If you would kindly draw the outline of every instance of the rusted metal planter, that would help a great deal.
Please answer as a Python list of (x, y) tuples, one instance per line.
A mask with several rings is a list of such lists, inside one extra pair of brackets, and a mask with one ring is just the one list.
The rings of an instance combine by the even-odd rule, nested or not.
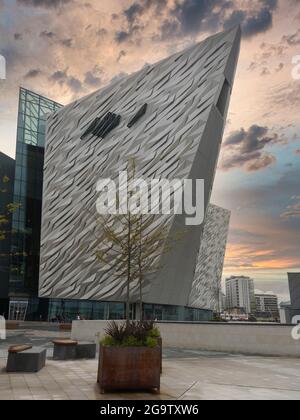
[(160, 387), (161, 355), (160, 345), (153, 348), (143, 347), (128, 347), (106, 346), (100, 345), (98, 373), (98, 381), (101, 393), (111, 390), (155, 390), (159, 393)]

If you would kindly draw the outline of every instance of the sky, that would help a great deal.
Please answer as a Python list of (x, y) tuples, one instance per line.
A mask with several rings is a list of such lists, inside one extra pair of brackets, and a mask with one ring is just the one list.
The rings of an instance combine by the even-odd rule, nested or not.
[(254, 278), (257, 291), (278, 293), (280, 300), (289, 300), (287, 272), (300, 271), (300, 73), (294, 62), (300, 54), (300, 0), (43, 0), (0, 0), (0, 52), (7, 60), (7, 80), (0, 80), (0, 151), (14, 157), (16, 138), (16, 121), (19, 85), (25, 87), (65, 105), (104, 86), (110, 82), (138, 70), (147, 63), (153, 63), (187, 47), (219, 31), (240, 23), (243, 33), (241, 51), (212, 199), (215, 204), (229, 208), (232, 213), (223, 279), (231, 275), (246, 275)]

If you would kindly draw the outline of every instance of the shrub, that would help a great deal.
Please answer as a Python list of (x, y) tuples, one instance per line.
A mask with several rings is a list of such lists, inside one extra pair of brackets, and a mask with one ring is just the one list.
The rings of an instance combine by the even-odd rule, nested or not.
[(113, 337), (107, 335), (101, 340), (101, 344), (105, 346), (113, 346), (117, 345), (116, 341), (113, 338)]
[(112, 346), (135, 347), (147, 346), (148, 347), (155, 347), (159, 341), (157, 339), (161, 336), (158, 328), (154, 326), (154, 322), (144, 321), (134, 321), (127, 323), (120, 323), (118, 324), (114, 321), (110, 322), (105, 330), (106, 335), (100, 342), (105, 346)]
[(127, 324), (125, 323), (121, 324), (117, 324), (115, 321), (111, 321), (113, 322), (110, 322), (105, 330), (106, 335), (114, 339), (115, 342), (121, 344), (126, 336), (128, 336)]
[(160, 332), (158, 328), (157, 327), (153, 327), (149, 332), (149, 337), (156, 338), (160, 338)]
[(158, 342), (156, 338), (152, 337), (148, 336), (150, 337), (147, 337), (146, 342), (146, 346), (152, 348), (157, 346)]
[(122, 347), (142, 347), (144, 345), (144, 341), (141, 340), (136, 337), (132, 336), (129, 336), (125, 338), (122, 344)]

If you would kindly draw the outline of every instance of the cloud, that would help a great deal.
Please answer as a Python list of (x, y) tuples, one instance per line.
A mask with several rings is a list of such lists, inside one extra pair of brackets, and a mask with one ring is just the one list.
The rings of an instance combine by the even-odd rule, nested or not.
[(271, 133), (269, 128), (256, 125), (252, 125), (247, 131), (243, 128), (230, 134), (223, 145), (223, 155), (220, 168), (224, 170), (229, 170), (235, 168), (242, 168), (248, 172), (257, 171), (268, 167), (272, 165), (276, 162), (276, 158), (271, 153), (264, 151), (265, 147), (270, 144), (279, 142), (280, 140), (278, 134)]
[[(219, 25), (220, 21), (220, 17), (224, 8), (226, 8), (232, 3), (227, 1), (213, 0), (204, 0), (200, 1), (196, 0), (185, 0), (182, 2), (176, 1), (175, 8), (171, 10), (171, 14), (175, 16), (178, 20), (181, 26), (181, 32), (184, 34), (195, 34), (200, 32), (200, 30), (211, 30), (216, 29)], [(222, 8), (215, 12), (214, 13), (214, 8), (218, 6), (218, 7)]]
[(82, 84), (80, 80), (72, 76), (68, 78), (66, 83), (73, 92), (76, 93), (80, 92), (82, 89)]
[(66, 39), (63, 39), (59, 41), (61, 45), (66, 46), (64, 47), (71, 48), (73, 43), (73, 42), (74, 41), (70, 38)]
[(276, 68), (276, 72), (278, 72), (282, 71), (285, 66), (285, 64), (283, 63), (279, 63), (278, 67)]
[(33, 69), (29, 70), (25, 75), (24, 78), (26, 79), (30, 79), (38, 77), (42, 73), (40, 69)]
[(137, 17), (143, 15), (145, 8), (142, 4), (137, 3), (133, 3), (129, 8), (124, 11), (124, 15), (125, 15), (129, 23), (132, 24), (134, 23)]
[(180, 25), (178, 21), (176, 20), (165, 19), (162, 23), (160, 27), (160, 40), (164, 41), (177, 36), (180, 32)]
[(300, 45), (300, 28), (299, 30), (295, 32), (296, 33), (290, 35), (286, 35), (282, 37), (282, 42), (286, 43), (290, 46), (295, 46)]
[(295, 108), (300, 106), (300, 83), (293, 83), (287, 82), (289, 83), (284, 83), (279, 86), (274, 88), (269, 94), (269, 98), (274, 108), (274, 105), (279, 105), (282, 109), (286, 109), (295, 107)]
[[(299, 218), (300, 218), (300, 201), (299, 203), (288, 206), (286, 211), (281, 214), (280, 217), (284, 219)], [(300, 198), (298, 197), (294, 197), (298, 199)]]
[(55, 37), (55, 33), (54, 32), (45, 30), (45, 31), (40, 32), (40, 37), (43, 38), (48, 38), (53, 39)]
[(100, 76), (95, 75), (93, 71), (87, 71), (85, 75), (84, 83), (91, 87), (98, 87), (102, 84), (102, 80)]
[(123, 19), (124, 24), (122, 28), (116, 31), (115, 38), (118, 43), (122, 43), (133, 39), (145, 28), (154, 27), (153, 23), (157, 21), (157, 27), (156, 32), (152, 35), (152, 39), (158, 41), (167, 41), (178, 37), (195, 36), (202, 32), (207, 32), (211, 33), (224, 29), (228, 29), (238, 24), (242, 25), (242, 30), (244, 38), (250, 38), (257, 34), (265, 32), (271, 28), (273, 24), (273, 15), (278, 5), (278, 0), (257, 0), (250, 8), (247, 2), (242, 2), (238, 0), (144, 0), (135, 0), (113, 19)]
[(62, 86), (64, 85), (68, 87), (72, 92), (76, 94), (80, 92), (82, 89), (82, 82), (77, 78), (73, 76), (69, 76), (67, 73), (67, 69), (65, 70), (59, 70), (55, 72), (49, 77), (49, 81), (60, 84)]
[(129, 38), (130, 40), (131, 34), (129, 32), (123, 31), (118, 31), (116, 34), (115, 38), (116, 42), (120, 44), (128, 40)]
[(128, 73), (124, 72), (120, 72), (120, 73), (116, 75), (111, 79), (109, 83), (112, 84), (118, 83), (120, 81), (125, 77), (128, 76)]
[(126, 57), (127, 53), (125, 52), (127, 51), (121, 50), (118, 56), (116, 61), (119, 62), (120, 62), (123, 57)]
[[(122, 14), (125, 19), (127, 28), (116, 32), (115, 39), (117, 43), (122, 43), (133, 39), (144, 27), (144, 22), (143, 22), (145, 15), (149, 12), (152, 20), (154, 16), (157, 20), (161, 15), (164, 9), (166, 9), (168, 4), (168, 0), (137, 0), (128, 7), (123, 10)], [(113, 15), (113, 21), (120, 17)], [(136, 41), (139, 42), (140, 38)]]
[(68, 38), (60, 39), (59, 38), (53, 31), (43, 30), (45, 31), (40, 32), (39, 36), (44, 39), (47, 40), (52, 41), (57, 44), (61, 45), (65, 47), (70, 48), (73, 46), (73, 40), (72, 38)]
[(167, 6), (168, 4), (168, 0), (139, 0), (141, 1), (137, 1), (132, 4), (126, 9), (125, 9), (123, 13), (127, 20), (130, 25), (134, 25), (136, 23), (137, 19), (144, 15), (145, 13), (151, 9), (153, 9), (153, 12), (155, 16), (160, 16), (163, 11)]
[(105, 28), (101, 28), (97, 30), (96, 33), (97, 36), (102, 37), (106, 36), (108, 33), (108, 32)]
[[(236, 25), (240, 24), (242, 28), (243, 37), (249, 38), (259, 33), (265, 32), (271, 28), (273, 23), (273, 13), (277, 8), (278, 4), (278, 0), (261, 0), (251, 9), (239, 8), (240, 2), (236, 1), (216, 0), (184, 0), (182, 3), (177, 0), (174, 7), (169, 14), (176, 17), (180, 25), (180, 30), (181, 34), (196, 34), (202, 31), (207, 31), (212, 32), (222, 28), (229, 29)], [(166, 34), (166, 29), (171, 28), (170, 35), (174, 34), (176, 26), (174, 22), (166, 21), (167, 25), (162, 25), (162, 29)]]
[(269, 153), (265, 153), (260, 157), (259, 158), (254, 160), (253, 163), (249, 163), (246, 167), (247, 171), (249, 172), (253, 172), (258, 171), (262, 169), (264, 169), (276, 163), (277, 161), (277, 159), (273, 155)]
[(21, 5), (32, 7), (52, 8), (55, 8), (53, 9), (60, 7), (73, 1), (74, 0), (17, 0), (17, 2), (20, 6)]
[(14, 35), (14, 39), (17, 40), (22, 40), (23, 38), (22, 34), (20, 33), (15, 33)]
[(265, 32), (272, 27), (273, 21), (273, 16), (271, 11), (267, 9), (261, 9), (256, 15), (248, 17), (242, 22), (242, 26), (243, 36), (247, 38), (256, 35), (256, 34)]
[(268, 67), (264, 67), (261, 72), (261, 74), (260, 72), (261, 76), (266, 76), (271, 74), (271, 73)]

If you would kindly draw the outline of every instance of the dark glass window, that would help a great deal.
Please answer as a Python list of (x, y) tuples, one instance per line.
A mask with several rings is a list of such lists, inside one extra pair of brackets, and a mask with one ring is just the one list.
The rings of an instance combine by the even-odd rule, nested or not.
[(224, 116), (229, 100), (230, 97), (231, 87), (228, 81), (226, 79), (225, 81), (222, 88), (220, 96), (218, 100), (217, 107), (222, 116)]

